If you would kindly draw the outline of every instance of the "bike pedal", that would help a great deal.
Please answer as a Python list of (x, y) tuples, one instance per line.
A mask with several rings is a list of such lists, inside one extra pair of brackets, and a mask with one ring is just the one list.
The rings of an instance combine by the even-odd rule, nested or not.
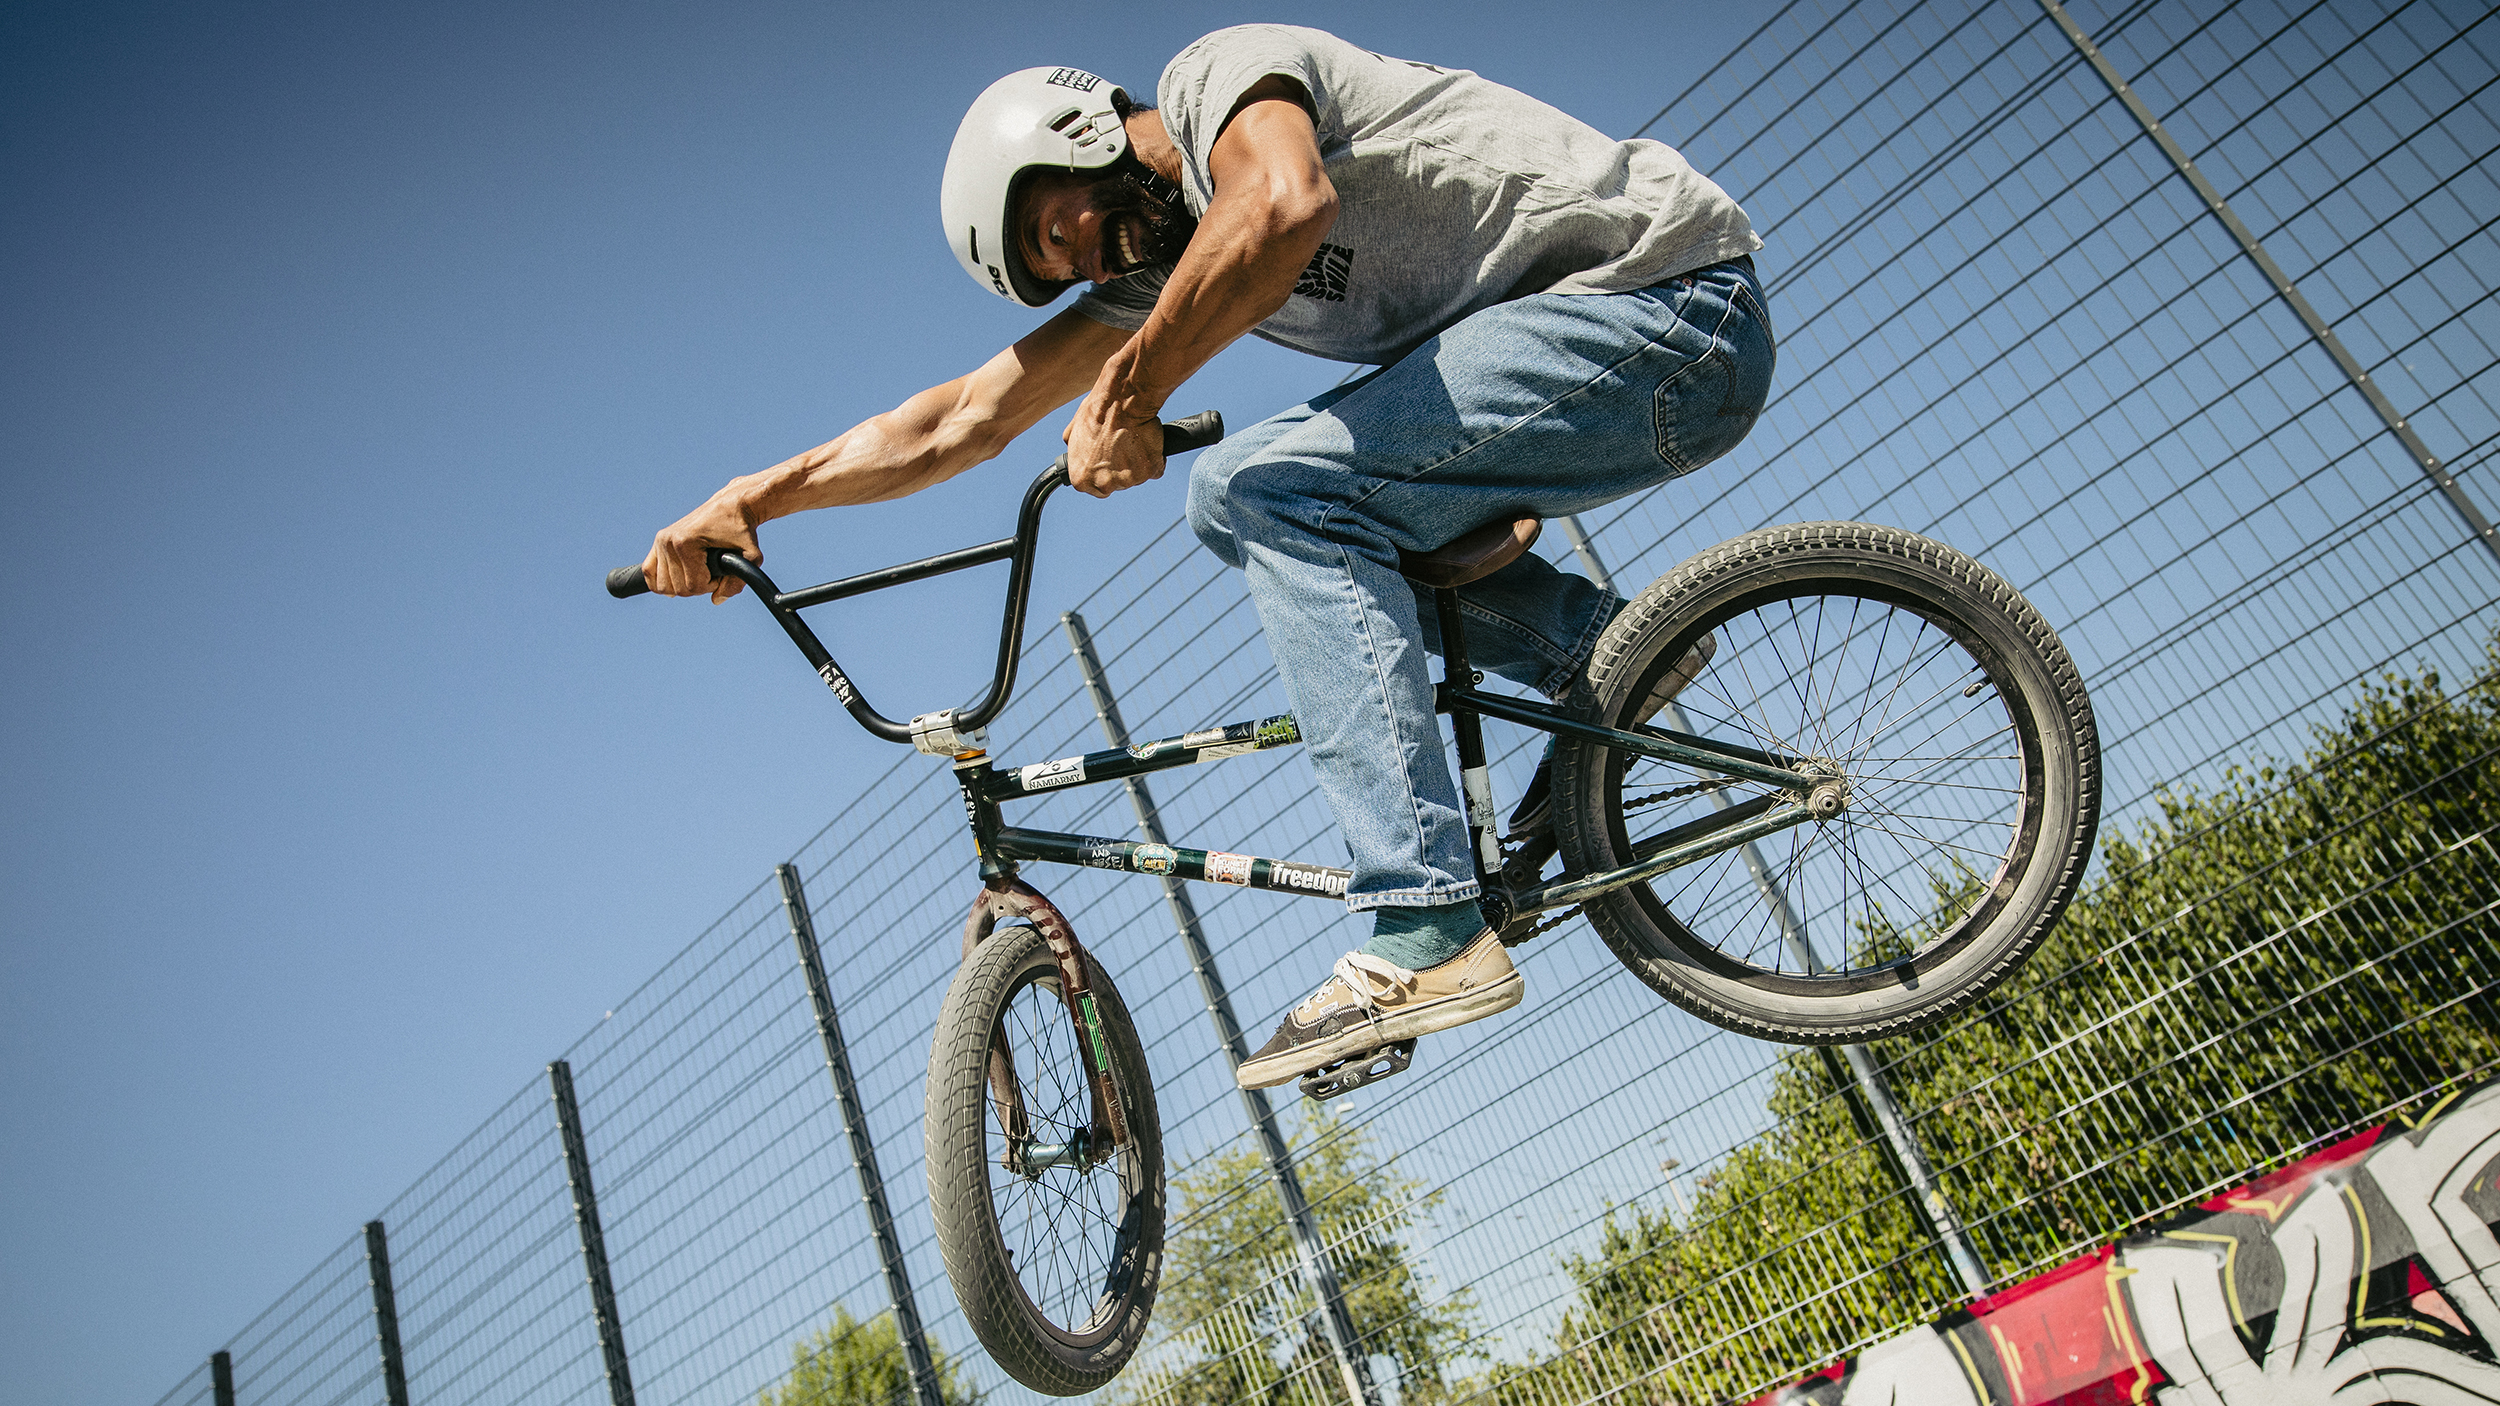
[(1410, 1066), (1417, 1041), (1411, 1038), (1379, 1047), (1364, 1053), (1331, 1063), (1301, 1077), (1300, 1088), (1304, 1096), (1316, 1102), (1329, 1100), (1404, 1071)]

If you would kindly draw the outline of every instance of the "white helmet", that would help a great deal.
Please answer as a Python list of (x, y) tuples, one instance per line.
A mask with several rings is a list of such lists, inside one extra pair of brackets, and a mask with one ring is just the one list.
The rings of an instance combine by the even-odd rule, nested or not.
[(1027, 307), (1047, 306), (1077, 280), (1051, 281), (1038, 278), (1026, 267), (1011, 223), (1013, 198), (1024, 177), (1045, 170), (1096, 172), (1112, 166), (1128, 149), (1121, 114), (1129, 104), (1124, 89), (1090, 73), (1072, 68), (1033, 67), (1009, 75), (990, 85), (966, 113), (950, 150), (941, 185), (941, 212), (951, 248), (975, 282)]

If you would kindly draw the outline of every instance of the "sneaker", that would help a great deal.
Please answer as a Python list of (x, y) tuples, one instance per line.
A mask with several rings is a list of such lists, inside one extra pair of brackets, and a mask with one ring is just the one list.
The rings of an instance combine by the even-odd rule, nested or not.
[(1243, 1088), (1271, 1088), (1332, 1063), (1398, 1041), (1449, 1028), (1506, 1010), (1521, 1002), (1525, 985), (1496, 934), (1488, 927), (1451, 959), (1415, 972), (1373, 955), (1351, 951), (1339, 959), (1329, 979), (1289, 1012), (1270, 1040), (1238, 1068), (1238, 1081)]
[[(1551, 824), (1551, 776), (1553, 745), (1550, 739), (1545, 753), (1508, 822), (1506, 838), (1516, 840)], [(1714, 633), (1699, 640), (1679, 665), (1661, 678), (1660, 684), (1633, 719), (1634, 725), (1646, 723), (1684, 690), (1715, 656), (1716, 642)]]

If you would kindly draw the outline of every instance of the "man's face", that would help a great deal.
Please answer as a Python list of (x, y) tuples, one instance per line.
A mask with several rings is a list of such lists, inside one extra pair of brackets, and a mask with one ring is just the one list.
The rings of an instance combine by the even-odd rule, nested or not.
[(1054, 282), (1083, 278), (1101, 284), (1156, 262), (1152, 224), (1137, 193), (1122, 180), (1050, 171), (1032, 178), (1023, 189), (1016, 226), (1027, 268), (1038, 278)]

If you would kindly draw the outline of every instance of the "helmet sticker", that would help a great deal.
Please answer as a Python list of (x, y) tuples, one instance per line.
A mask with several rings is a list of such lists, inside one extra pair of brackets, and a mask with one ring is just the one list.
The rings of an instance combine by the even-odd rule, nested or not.
[(1091, 92), (1104, 81), (1093, 74), (1070, 68), (1061, 68), (1053, 71), (1045, 81), (1049, 84), (1067, 87), (1080, 92)]

